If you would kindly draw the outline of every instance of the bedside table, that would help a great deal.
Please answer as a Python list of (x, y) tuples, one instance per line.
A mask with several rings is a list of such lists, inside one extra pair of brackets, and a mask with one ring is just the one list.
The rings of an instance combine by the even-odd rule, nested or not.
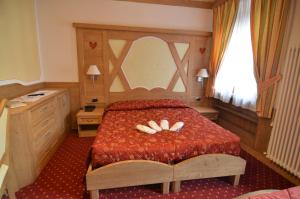
[(202, 115), (207, 118), (213, 121), (216, 121), (218, 118), (219, 112), (215, 109), (211, 107), (197, 106), (193, 106), (192, 108), (197, 111)]
[(98, 108), (98, 107), (91, 112), (85, 112), (84, 110), (80, 110), (77, 114), (78, 134), (79, 137), (87, 137), (96, 136), (97, 130), (98, 127), (101, 122), (103, 113), (104, 112), (104, 108)]

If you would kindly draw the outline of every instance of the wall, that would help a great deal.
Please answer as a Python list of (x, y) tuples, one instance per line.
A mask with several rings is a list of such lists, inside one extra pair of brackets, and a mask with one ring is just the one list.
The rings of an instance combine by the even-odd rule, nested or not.
[(40, 37), (41, 60), (44, 74), (43, 79), (49, 82), (78, 82), (76, 43), (75, 30), (72, 26), (73, 22), (82, 23), (106, 24), (164, 28), (197, 30), (204, 31), (212, 31), (212, 10), (205, 9), (170, 6), (118, 1), (108, 0), (66, 0), (62, 1), (58, 0), (41, 0), (36, 2), (37, 11), (38, 29)]
[(16, 0), (1, 0), (0, 3), (0, 70), (0, 85), (5, 83), (12, 82), (7, 80), (18, 80), (25, 83), (40, 80), (40, 68), (39, 63), (38, 50), (36, 26), (34, 0), (24, 0), (20, 1)]

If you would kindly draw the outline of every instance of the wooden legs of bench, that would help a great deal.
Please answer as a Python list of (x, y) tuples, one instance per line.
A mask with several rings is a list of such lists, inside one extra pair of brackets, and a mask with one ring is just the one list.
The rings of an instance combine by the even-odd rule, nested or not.
[[(171, 183), (171, 191), (175, 193), (178, 192), (180, 192), (181, 181), (175, 181)], [(170, 189), (170, 182), (165, 182), (161, 184), (162, 193), (164, 194), (168, 194)], [(230, 182), (234, 185), (232, 186), (237, 186), (239, 184), (240, 176), (241, 175), (236, 175), (234, 176), (230, 176)], [(99, 199), (99, 190), (94, 190), (90, 191), (90, 198), (93, 199)]]
[[(178, 192), (180, 192), (181, 181), (174, 181), (173, 183), (172, 181), (171, 187), (171, 191), (175, 193)], [(239, 184), (240, 176), (241, 175), (234, 175), (236, 176), (232, 176), (228, 177), (230, 178), (230, 182), (234, 185), (232, 186), (237, 186)]]
[(172, 188), (171, 186), (172, 192), (176, 192), (174, 193), (179, 192), (180, 192), (181, 181), (175, 181), (173, 182), (172, 183)]
[(93, 190), (89, 191), (90, 193), (90, 199), (99, 199), (99, 190)]
[(162, 183), (161, 187), (162, 185), (162, 193), (164, 194), (168, 194), (170, 189), (170, 182), (166, 182)]
[[(170, 182), (165, 182), (161, 184), (162, 193), (164, 194), (168, 194), (170, 189)], [(90, 193), (90, 199), (99, 199), (99, 190), (91, 190)]]
[(232, 186), (237, 186), (239, 184), (240, 176), (241, 175), (236, 175), (234, 176), (230, 176), (230, 182), (234, 185)]

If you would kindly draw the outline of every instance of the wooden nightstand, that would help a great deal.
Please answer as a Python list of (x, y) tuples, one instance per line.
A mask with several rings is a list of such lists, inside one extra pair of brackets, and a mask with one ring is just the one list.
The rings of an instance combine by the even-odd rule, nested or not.
[(97, 132), (97, 129), (100, 123), (101, 123), (102, 117), (104, 110), (104, 108), (97, 108), (91, 112), (85, 112), (84, 110), (80, 110), (77, 114), (78, 133), (78, 136), (81, 137), (88, 137), (95, 136)]
[(202, 115), (213, 121), (215, 121), (219, 118), (218, 117), (219, 112), (213, 108), (211, 107), (197, 106), (193, 106), (192, 108), (199, 112)]

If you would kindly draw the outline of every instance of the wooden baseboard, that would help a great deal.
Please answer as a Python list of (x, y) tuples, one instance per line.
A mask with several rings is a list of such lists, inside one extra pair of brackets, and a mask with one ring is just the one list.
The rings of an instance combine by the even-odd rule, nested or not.
[(293, 175), (276, 164), (269, 159), (263, 154), (259, 152), (258, 152), (252, 148), (243, 143), (241, 143), (241, 148), (261, 162), (268, 167), (286, 179), (292, 183), (298, 186), (300, 185), (300, 179)]

